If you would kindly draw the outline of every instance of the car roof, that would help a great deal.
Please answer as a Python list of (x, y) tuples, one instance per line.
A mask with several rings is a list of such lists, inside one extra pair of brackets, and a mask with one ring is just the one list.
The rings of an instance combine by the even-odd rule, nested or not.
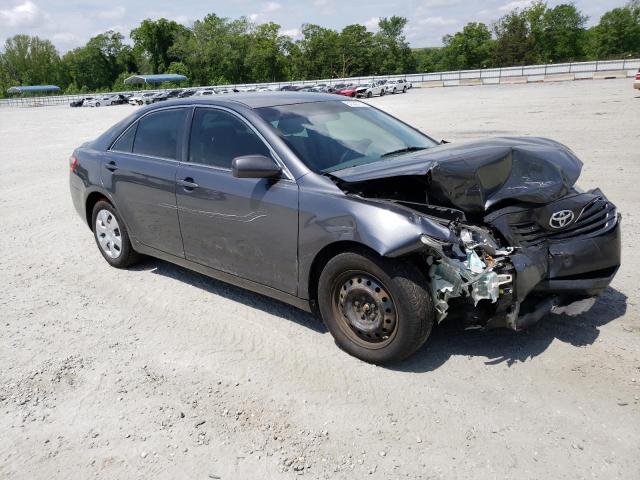
[[(342, 99), (332, 94), (305, 92), (282, 91), (284, 92), (256, 92), (221, 94), (212, 96), (173, 100), (169, 101), (172, 105), (183, 104), (223, 105), (228, 105), (231, 103), (241, 104), (249, 108), (257, 108), (304, 103), (332, 101), (338, 101)], [(170, 103), (163, 103), (165, 105)]]

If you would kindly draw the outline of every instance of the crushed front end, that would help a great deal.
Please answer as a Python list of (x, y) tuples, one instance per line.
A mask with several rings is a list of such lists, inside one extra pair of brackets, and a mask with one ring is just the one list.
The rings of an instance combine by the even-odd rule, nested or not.
[(438, 321), (443, 320), (450, 311), (452, 302), (469, 302), (473, 304), (472, 324), (490, 328), (503, 327), (519, 330), (536, 322), (549, 313), (564, 313), (576, 315), (589, 309), (593, 304), (596, 296), (608, 287), (619, 267), (621, 247), (620, 218), (614, 205), (598, 190), (583, 193), (573, 190), (569, 194), (551, 203), (540, 206), (517, 204), (494, 210), (479, 222), (471, 223), (464, 218), (447, 223), (459, 242), (442, 243), (425, 236), (421, 237), (425, 247), (424, 256)]

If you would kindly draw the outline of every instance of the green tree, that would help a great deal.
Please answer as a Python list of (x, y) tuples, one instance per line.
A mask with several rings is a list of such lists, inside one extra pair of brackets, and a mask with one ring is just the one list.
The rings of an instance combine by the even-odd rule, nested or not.
[(597, 26), (590, 30), (588, 49), (591, 56), (595, 58), (602, 58), (640, 55), (640, 1), (634, 0), (622, 7), (614, 9), (605, 13), (601, 18)]
[(163, 73), (173, 60), (177, 60), (170, 55), (170, 50), (178, 36), (188, 29), (177, 22), (162, 18), (156, 21), (148, 19), (143, 20), (139, 27), (132, 30), (130, 34), (135, 46), (147, 56), (151, 67), (152, 73)]
[(372, 32), (367, 31), (366, 26), (355, 24), (344, 27), (339, 36), (338, 41), (339, 58), (340, 62), (339, 67), (339, 76), (343, 77), (354, 76), (362, 76), (370, 74), (374, 60), (374, 36)]
[(7, 84), (18, 85), (55, 84), (59, 83), (60, 59), (57, 51), (50, 41), (41, 39), (37, 36), (17, 35), (6, 40), (2, 57), (2, 65), (3, 75)]
[(432, 47), (426, 48), (414, 49), (414, 56), (416, 59), (417, 71), (422, 72), (436, 72), (446, 70), (444, 55), (445, 57), (445, 49), (442, 47)]
[(405, 73), (409, 73), (415, 69), (416, 60), (408, 44), (404, 35), (404, 30), (408, 21), (405, 17), (393, 16), (388, 18), (385, 17), (380, 19), (378, 24), (379, 30), (375, 37), (377, 42), (377, 51), (378, 61), (374, 73), (384, 74)]
[(443, 60), (444, 68), (451, 70), (466, 69), (474, 69), (485, 68), (491, 64), (494, 47), (494, 42), (489, 28), (483, 23), (472, 22), (465, 25), (462, 31), (452, 35), (448, 35), (443, 38), (444, 47), (443, 50)]
[(543, 60), (555, 62), (577, 60), (582, 58), (584, 54), (585, 28), (587, 17), (581, 14), (573, 4), (561, 4), (551, 9), (547, 9), (544, 13), (543, 18), (543, 29), (541, 38), (534, 37), (534, 42), (542, 44), (537, 50), (542, 51)]
[(68, 81), (78, 86), (85, 86), (91, 90), (103, 90), (110, 89), (116, 80), (123, 72), (128, 73), (135, 69), (135, 64), (131, 48), (123, 44), (124, 36), (118, 32), (108, 31), (91, 38), (86, 45), (67, 52), (62, 59), (62, 74), (66, 76)]
[(339, 35), (336, 31), (313, 24), (305, 24), (302, 28), (302, 37), (297, 43), (298, 50), (295, 59), (297, 63), (296, 68), (302, 78), (328, 78), (340, 76), (342, 64), (340, 54)]
[(502, 17), (495, 23), (493, 28), (496, 38), (494, 60), (494, 65), (502, 67), (528, 64), (535, 63), (538, 57), (536, 51), (534, 38), (531, 34), (530, 25), (526, 13), (519, 10), (515, 10)]
[(248, 47), (248, 51), (244, 62), (248, 77), (247, 81), (253, 82), (278, 81), (285, 79), (286, 65), (287, 60), (284, 53), (287, 39), (279, 34), (280, 26), (272, 22), (254, 26), (249, 34), (250, 40)]

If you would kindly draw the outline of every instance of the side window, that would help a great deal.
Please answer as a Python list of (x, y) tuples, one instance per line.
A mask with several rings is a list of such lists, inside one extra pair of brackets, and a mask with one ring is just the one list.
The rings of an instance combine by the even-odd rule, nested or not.
[(121, 152), (131, 153), (132, 151), (135, 135), (137, 127), (137, 122), (130, 126), (118, 139), (111, 147), (110, 150)]
[(138, 121), (138, 125), (133, 146), (133, 153), (158, 157), (175, 160), (177, 157), (177, 151), (178, 141), (183, 132), (186, 110), (182, 108), (159, 111), (148, 115)]
[(230, 113), (215, 109), (203, 108), (197, 108), (194, 115), (191, 132), (189, 150), (189, 162), (221, 168), (231, 169), (232, 160), (236, 157), (246, 155), (259, 154), (269, 157), (270, 153), (268, 147), (248, 125)]

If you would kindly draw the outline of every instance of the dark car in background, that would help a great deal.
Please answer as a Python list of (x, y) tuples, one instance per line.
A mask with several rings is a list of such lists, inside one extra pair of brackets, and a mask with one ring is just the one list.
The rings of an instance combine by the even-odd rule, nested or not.
[(582, 164), (570, 149), (552, 140), (537, 138), (497, 138), (463, 144), (441, 143), (366, 103), (325, 94), (293, 92), (225, 95), (178, 100), (141, 108), (93, 141), (76, 148), (70, 160), (70, 192), (76, 210), (91, 229), (101, 255), (113, 267), (124, 268), (134, 264), (142, 254), (162, 259), (317, 313), (342, 349), (370, 363), (400, 361), (421, 347), (433, 328), (452, 311), (469, 312), (465, 319), (469, 326), (522, 329), (551, 313), (587, 311), (596, 296), (607, 288), (620, 266), (620, 218), (615, 207), (599, 189), (584, 191), (576, 186)]

